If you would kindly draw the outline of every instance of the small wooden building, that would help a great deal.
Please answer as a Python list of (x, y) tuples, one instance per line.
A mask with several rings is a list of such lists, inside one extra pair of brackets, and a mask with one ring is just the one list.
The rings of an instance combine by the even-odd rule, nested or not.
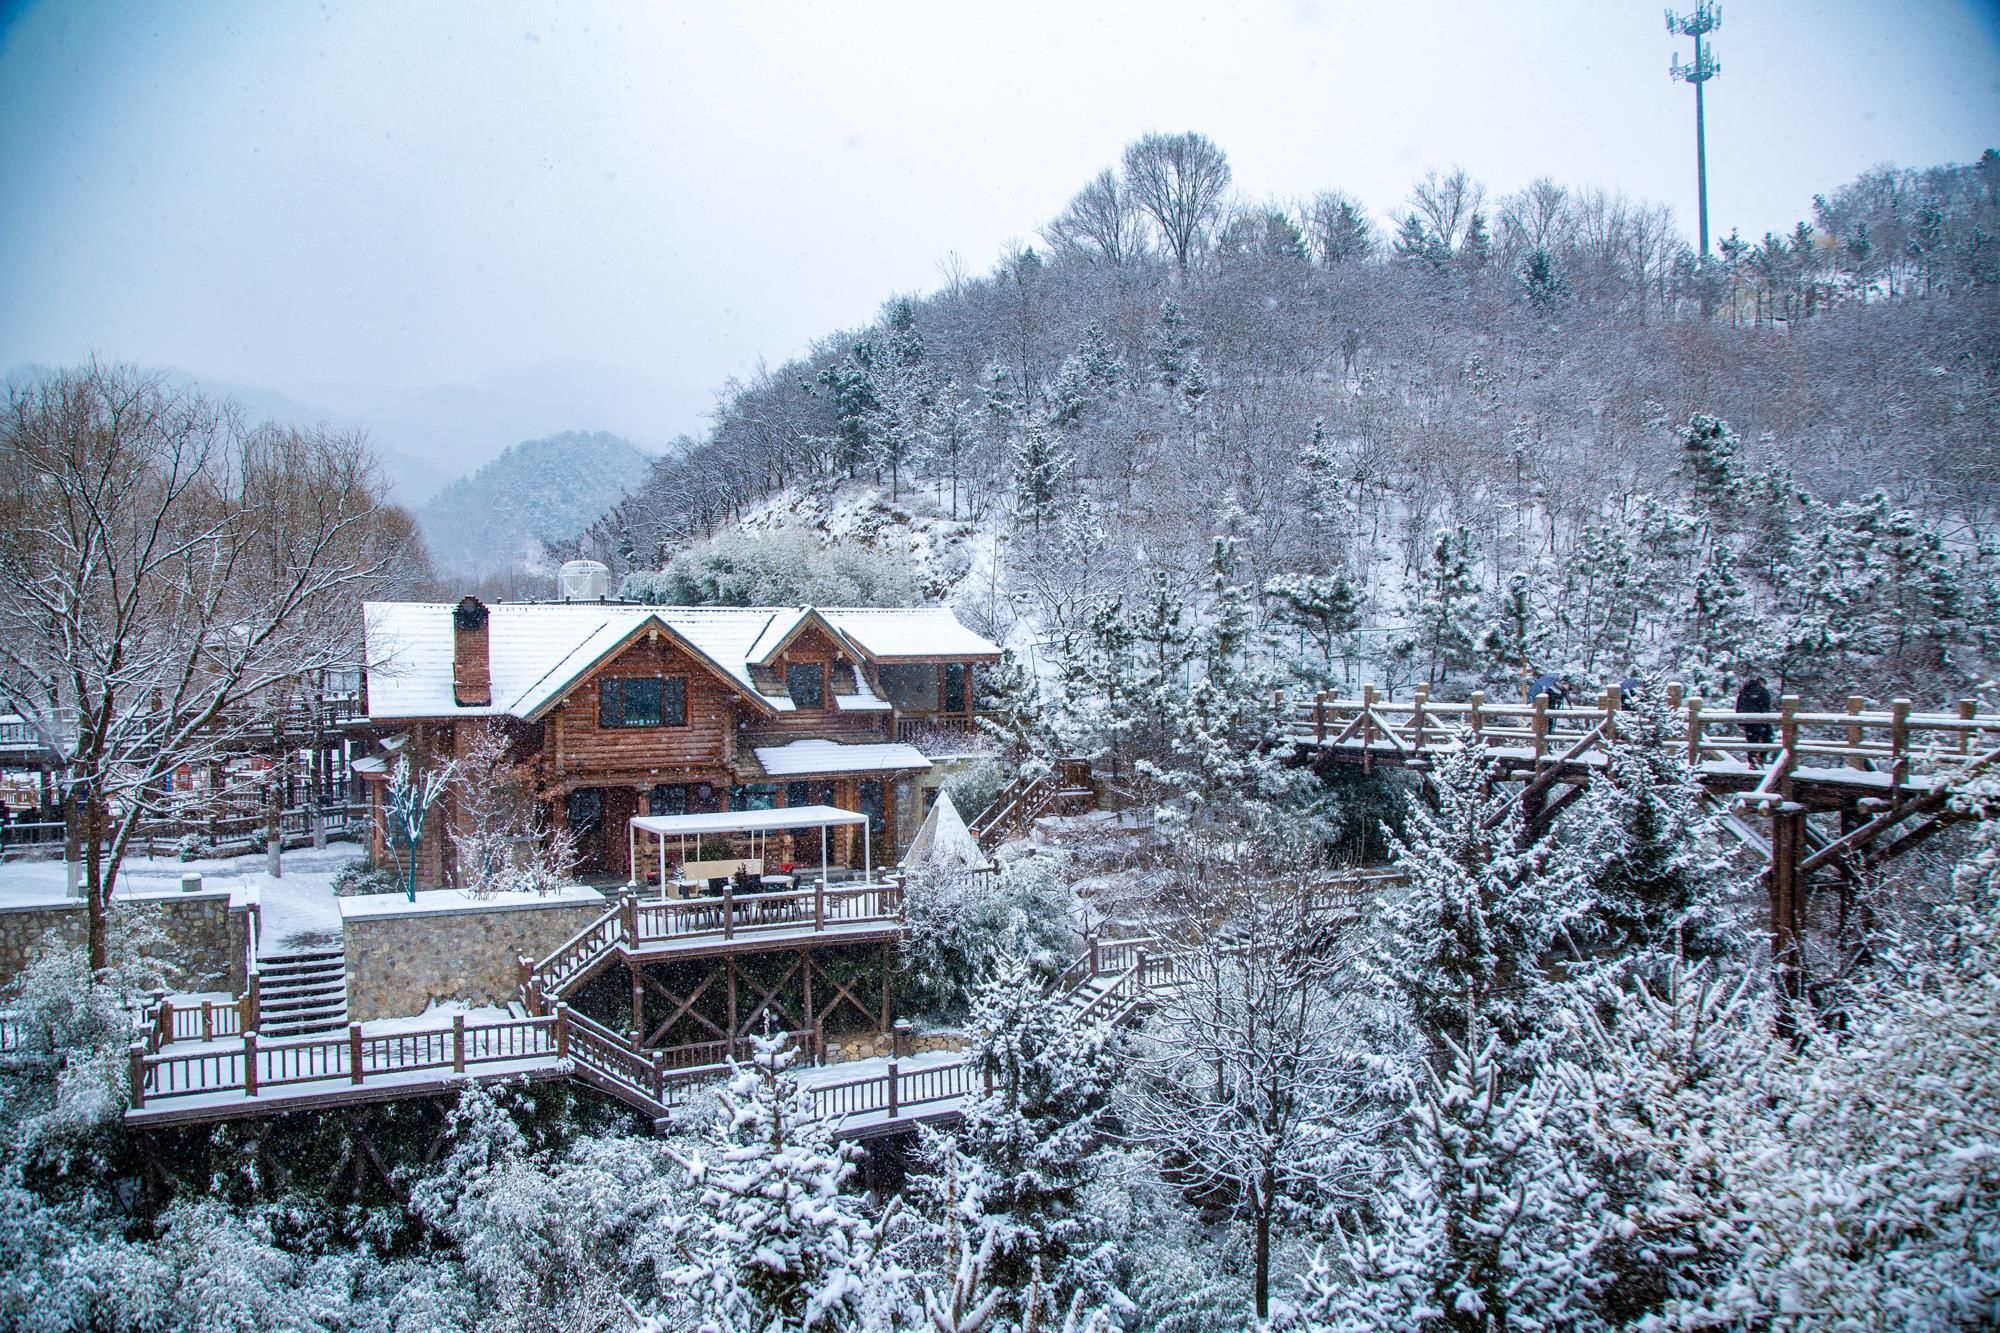
[[(552, 822), (568, 825), (578, 839), (584, 876), (629, 876), (627, 827), (631, 817), (828, 804), (869, 814), (877, 864), (891, 863), (922, 820), (920, 782), (935, 771), (934, 757), (968, 748), (935, 742), (975, 732), (979, 668), (999, 661), (999, 647), (964, 626), (948, 608), (899, 609), (674, 607), (597, 600), (485, 604), (470, 596), (457, 603), (370, 603), (365, 606), (367, 715), (390, 748), (355, 765), (372, 793), (377, 859), (393, 857), (380, 811), (397, 753), (424, 761), (464, 754), (477, 726), (499, 726)], [(419, 881), (430, 886), (453, 883), (449, 795), (432, 817), (419, 857)], [(859, 863), (858, 833), (843, 833), (840, 857)]]

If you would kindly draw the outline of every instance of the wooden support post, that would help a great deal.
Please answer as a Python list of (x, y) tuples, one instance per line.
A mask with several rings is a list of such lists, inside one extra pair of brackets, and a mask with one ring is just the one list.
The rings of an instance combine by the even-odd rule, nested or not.
[(465, 1071), (465, 1017), (463, 1011), (453, 1014), (452, 1032), (453, 1072), (462, 1075)]
[(213, 1001), (205, 998), (202, 1002), (201, 1011), (201, 1029), (203, 1042), (212, 1041), (214, 1037), (213, 1024)]
[(884, 944), (882, 953), (881, 1015), (880, 1020), (881, 1029), (885, 1031), (889, 1029), (893, 1020), (892, 999), (892, 987), (893, 955), (892, 946)]
[(1366, 684), (1363, 689), (1363, 714), (1360, 731), (1364, 773), (1372, 772), (1373, 762), (1372, 746), (1373, 718), (1377, 696), (1376, 686)]
[(1415, 692), (1412, 719), (1414, 737), (1413, 752), (1420, 752), (1425, 748), (1426, 728), (1425, 710), (1431, 689), (1427, 684), (1418, 686)]
[(1549, 697), (1545, 691), (1536, 695), (1532, 702), (1531, 728), (1532, 732), (1532, 752), (1535, 766), (1538, 771), (1547, 751), (1547, 739), (1550, 722), (1548, 717)]
[[(1858, 751), (1863, 744), (1865, 735), (1864, 727), (1857, 723), (1850, 723), (1846, 729), (1846, 744), (1850, 749)], [(1845, 702), (1847, 713), (1851, 716), (1858, 716), (1865, 709), (1865, 699), (1858, 695), (1849, 695)], [(1854, 769), (1865, 769), (1867, 765), (1866, 760), (1858, 753), (1848, 755), (1847, 767)]]
[(725, 881), (723, 892), (723, 935), (725, 939), (733, 938), (735, 921), (734, 906), (733, 876)]
[(129, 1076), (131, 1105), (135, 1108), (142, 1108), (145, 1104), (145, 1060), (146, 1050), (143, 1042), (133, 1041), (129, 1048)]
[(245, 1032), (243, 1057), (244, 1061), (244, 1083), (246, 1096), (258, 1096), (257, 1041), (257, 1035), (254, 1030)]
[(664, 1104), (665, 1098), (664, 1092), (666, 1069), (666, 1052), (657, 1049), (652, 1055), (651, 1080), (653, 1098), (657, 1102)]
[(1603, 716), (1604, 739), (1608, 743), (1616, 740), (1618, 716), (1623, 704), (1622, 686), (1612, 685), (1603, 690), (1600, 700), (1600, 706)]
[(899, 1076), (898, 1061), (893, 1055), (888, 1062), (887, 1077), (888, 1084), (887, 1111), (889, 1119), (894, 1120), (899, 1114)]
[(638, 940), (637, 913), (638, 900), (634, 893), (626, 892), (620, 898), (620, 924), (628, 946), (636, 947)]
[(1909, 716), (1913, 703), (1907, 698), (1898, 698), (1891, 701), (1891, 795), (1899, 793), (1907, 784), (1909, 773)]
[(1675, 681), (1667, 683), (1666, 690), (1666, 699), (1669, 710), (1678, 710), (1681, 706), (1685, 691), (1682, 682)]
[(351, 1022), (348, 1026), (348, 1056), (350, 1067), (350, 1083), (356, 1085), (363, 1083), (364, 1069), (362, 1025), (357, 1022)]
[(1320, 691), (1315, 695), (1314, 718), (1314, 731), (1316, 744), (1323, 745), (1326, 737), (1326, 692)]
[(1703, 731), (1704, 725), (1702, 716), (1703, 700), (1697, 695), (1687, 699), (1687, 761), (1690, 767), (1698, 767), (1701, 762), (1701, 751), (1703, 747)]
[(644, 1020), (644, 989), (641, 976), (640, 966), (636, 961), (631, 964), (631, 1012), (633, 1032), (633, 1043), (636, 1048), (643, 1044), (645, 1035)]
[(242, 1030), (247, 1031), (255, 1030), (261, 1023), (261, 1004), (260, 981), (258, 975), (253, 972), (247, 978), (246, 990), (242, 1000), (242, 1009), (239, 1025)]
[(1787, 769), (1778, 790), (1788, 799), (1792, 793), (1792, 781), (1789, 770), (1797, 765), (1798, 743), (1798, 723), (1796, 717), (1801, 699), (1796, 694), (1784, 694), (1780, 700), (1780, 723), (1779, 727), (1780, 753), (1773, 762), (1785, 763)]
[(556, 1056), (560, 1060), (567, 1060), (569, 1056), (569, 1033), (568, 1004), (559, 1002), (554, 1009), (555, 1022), (554, 1027)]
[(1470, 697), (1469, 723), (1475, 742), (1483, 737), (1483, 712), (1487, 696), (1483, 690), (1473, 692)]
[(1100, 974), (1100, 960), (1099, 937), (1093, 931), (1087, 938), (1088, 966), (1088, 975), (1094, 977)]
[(1779, 1029), (1788, 1035), (1795, 1029), (1794, 1007), (1804, 993), (1800, 930), (1802, 923), (1802, 878), (1799, 867), (1804, 855), (1805, 807), (1792, 801), (1778, 803), (1772, 815), (1772, 860), (1768, 881), (1770, 916), (1771, 953), (1779, 995)]
[[(1957, 714), (1960, 721), (1969, 722), (1977, 716), (1977, 701), (1973, 699), (1960, 699), (1957, 704)], [(1960, 731), (1958, 748), (1961, 755), (1970, 755), (1972, 746), (1972, 730), (1968, 727)]]
[(733, 955), (725, 959), (727, 1018), (727, 1027), (730, 1042), (734, 1043), (741, 1036), (738, 1029), (737, 964)]

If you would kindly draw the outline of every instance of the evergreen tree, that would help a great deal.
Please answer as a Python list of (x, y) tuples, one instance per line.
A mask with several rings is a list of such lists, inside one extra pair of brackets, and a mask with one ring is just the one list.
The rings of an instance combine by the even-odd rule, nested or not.
[(1726, 862), (1717, 843), (1715, 819), (1704, 810), (1702, 787), (1677, 751), (1678, 722), (1662, 699), (1641, 697), (1615, 716), (1616, 734), (1604, 745), (1605, 766), (1591, 779), (1573, 827), (1581, 831), (1582, 856), (1591, 865), (1589, 920), (1575, 925), (1571, 934), (1590, 943), (1600, 956), (1622, 958), (1648, 951), (1695, 960), (1725, 952), (1733, 936), (1720, 919), (1721, 902), (1727, 890)]
[(1010, 471), (1014, 486), (1016, 516), (1028, 519), (1038, 539), (1056, 511), (1063, 482), (1071, 470), (1072, 459), (1061, 435), (1053, 427), (1030, 425), (1010, 451)]
[(1333, 688), (1337, 680), (1332, 662), (1337, 654), (1346, 656), (1346, 641), (1361, 624), (1361, 596), (1344, 573), (1328, 575), (1284, 575), (1267, 580), (1262, 591), (1272, 601), (1274, 617), (1279, 623), (1296, 627), (1318, 652), (1318, 661), (1302, 656), (1297, 663), (1298, 674), (1317, 688)]
[(1725, 419), (1698, 412), (1676, 431), (1683, 444), (1683, 454), (1692, 475), (1695, 497), (1705, 511), (1714, 517), (1727, 515), (1738, 500), (1742, 487), (1739, 457), (1741, 441)]
[(1530, 250), (1524, 258), (1519, 273), (1519, 280), (1523, 293), (1532, 307), (1545, 313), (1553, 313), (1567, 305), (1570, 294), (1569, 287), (1553, 254), (1545, 248), (1539, 246)]
[(750, 1063), (736, 1068), (721, 1091), (722, 1113), (711, 1125), (704, 1148), (678, 1157), (711, 1223), (688, 1237), (689, 1260), (674, 1275), (722, 1328), (756, 1329), (855, 1328), (868, 1288), (901, 1279), (894, 1267), (880, 1262), (891, 1214), (872, 1219), (862, 1199), (842, 1191), (856, 1171), (857, 1149), (836, 1142), (790, 1070), (796, 1056), (783, 1039), (757, 1036)]
[(991, 979), (976, 992), (969, 1024), (974, 1040), (972, 1057), (983, 1092), (968, 1103), (955, 1139), (958, 1152), (978, 1166), (986, 1183), (977, 1203), (995, 1235), (995, 1254), (987, 1270), (996, 1285), (1014, 1293), (1026, 1292), (1039, 1274), (1065, 1303), (1074, 1292), (1102, 1289), (1107, 1268), (1101, 1245), (1079, 1203), (1103, 1142), (1116, 1066), (1108, 1048), (1109, 1032), (1101, 1027), (1079, 1026), (1063, 995), (1047, 991), (1022, 957), (1003, 951)]
[(1478, 587), (1471, 533), (1461, 526), (1441, 532), (1433, 546), (1418, 599), (1412, 613), (1414, 658), (1424, 664), (1427, 680), (1434, 688), (1449, 675), (1472, 664), (1474, 626), (1478, 608)]

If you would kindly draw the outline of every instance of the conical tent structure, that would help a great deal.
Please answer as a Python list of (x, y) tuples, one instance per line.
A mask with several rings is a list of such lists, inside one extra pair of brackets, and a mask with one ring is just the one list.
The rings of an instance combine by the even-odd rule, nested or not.
[(903, 864), (908, 870), (931, 869), (980, 869), (989, 865), (989, 859), (969, 830), (949, 796), (941, 791), (905, 854)]

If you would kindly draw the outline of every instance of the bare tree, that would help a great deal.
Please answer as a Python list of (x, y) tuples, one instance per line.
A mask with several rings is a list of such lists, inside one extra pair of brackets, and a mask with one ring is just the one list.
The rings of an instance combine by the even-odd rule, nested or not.
[(0, 432), (0, 492), (9, 511), (0, 527), (0, 704), (27, 719), (56, 758), (68, 820), (80, 837), (92, 967), (107, 967), (107, 914), (122, 859), (143, 818), (162, 809), (171, 778), (182, 765), (215, 765), (238, 752), (320, 674), (358, 661), (359, 600), (397, 556), (408, 529), (386, 518), (371, 456), (357, 437), (240, 427), (230, 413), (199, 396), (125, 370), (93, 366), (52, 376), (11, 394)]
[(1177, 135), (1149, 134), (1129, 145), (1124, 151), (1125, 184), (1135, 202), (1153, 220), (1179, 269), (1184, 272), (1223, 213), (1224, 202), (1232, 177), (1225, 153), (1207, 137), (1193, 131)]
[(1044, 228), (1043, 235), (1055, 253), (1078, 257), (1088, 261), (1122, 265), (1144, 254), (1143, 216), (1130, 192), (1108, 167), (1074, 196), (1064, 210)]
[(1132, 1134), (1158, 1156), (1169, 1177), (1195, 1197), (1230, 1210), (1252, 1230), (1252, 1298), (1258, 1319), (1268, 1318), (1274, 1228), (1286, 1206), (1324, 1204), (1357, 1188), (1378, 1117), (1364, 1064), (1368, 1043), (1355, 1036), (1355, 998), (1337, 958), (1338, 936), (1301, 914), (1295, 889), (1287, 884), (1283, 903), (1261, 893), (1251, 893), (1219, 929), (1191, 923), (1173, 963), (1173, 982), (1150, 1023), (1127, 1114)]
[(1474, 214), (1478, 212), (1485, 198), (1484, 187), (1471, 179), (1463, 167), (1456, 167), (1443, 176), (1431, 169), (1413, 188), (1409, 201), (1412, 214), (1418, 218), (1447, 254), (1456, 254), (1464, 242)]

